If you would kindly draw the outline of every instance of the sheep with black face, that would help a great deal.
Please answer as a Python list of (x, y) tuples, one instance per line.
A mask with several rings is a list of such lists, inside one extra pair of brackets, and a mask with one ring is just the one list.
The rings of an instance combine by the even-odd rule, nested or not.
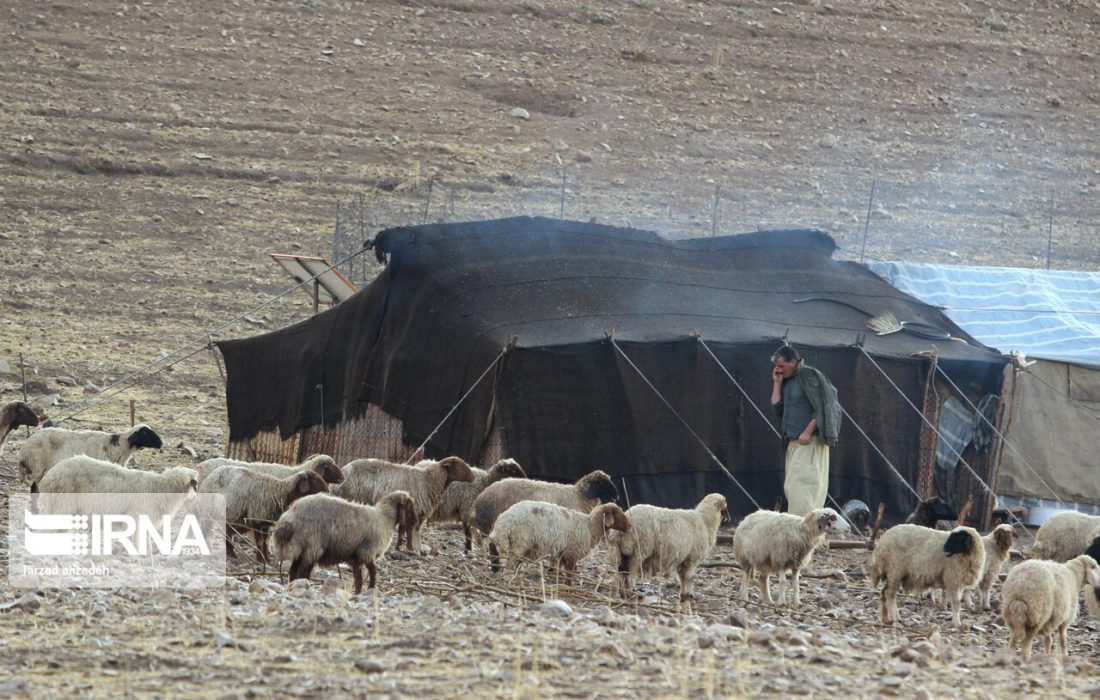
[(954, 521), (958, 520), (958, 514), (951, 505), (938, 496), (934, 496), (920, 502), (913, 512), (906, 518), (905, 523), (931, 528), (935, 528), (938, 521)]
[(33, 408), (28, 404), (22, 401), (10, 401), (0, 409), (0, 444), (2, 444), (9, 433), (16, 428), (22, 426), (38, 426), (39, 419)]
[(986, 554), (981, 538), (975, 529), (968, 527), (958, 527), (950, 531), (942, 531), (911, 524), (902, 524), (889, 529), (877, 543), (867, 565), (871, 588), (876, 591), (880, 582), (885, 581), (880, 600), (880, 616), (883, 623), (898, 623), (897, 593), (902, 589), (909, 593), (918, 593), (939, 588), (944, 591), (944, 601), (952, 607), (954, 625), (960, 625), (961, 598), (964, 591), (978, 585), (984, 572)]
[(136, 451), (143, 448), (161, 449), (162, 445), (161, 437), (146, 424), (138, 424), (125, 431), (112, 433), (93, 430), (71, 430), (60, 428), (46, 428), (32, 434), (23, 444), (19, 457), (19, 475), (21, 482), (29, 476), (32, 482), (38, 482), (55, 464), (68, 457), (82, 455), (119, 464), (125, 465)]

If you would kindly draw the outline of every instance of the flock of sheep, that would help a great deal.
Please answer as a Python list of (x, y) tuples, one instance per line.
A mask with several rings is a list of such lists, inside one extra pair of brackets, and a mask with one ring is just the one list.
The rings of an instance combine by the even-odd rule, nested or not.
[[(495, 573), (504, 565), (516, 576), (525, 562), (546, 561), (557, 564), (568, 578), (599, 543), (606, 540), (620, 595), (633, 595), (632, 583), (641, 578), (678, 576), (681, 602), (693, 599), (692, 575), (715, 545), (720, 524), (729, 520), (726, 497), (710, 493), (695, 508), (679, 510), (637, 504), (624, 512), (615, 502), (620, 495), (608, 474), (597, 470), (568, 485), (529, 479), (516, 461), (505, 458), (488, 469), (473, 468), (457, 456), (405, 465), (360, 458), (341, 467), (326, 455), (316, 455), (296, 466), (214, 459), (156, 474), (123, 466), (138, 448), (161, 448), (161, 438), (145, 424), (117, 433), (46, 428), (34, 432), (21, 446), (19, 472), (39, 494), (82, 493), (175, 493), (181, 503), (191, 492), (220, 493), (226, 498), (227, 552), (234, 554), (232, 534), (250, 535), (261, 562), (269, 563), (268, 539), (273, 535), (278, 560), (289, 562), (289, 579), (309, 578), (315, 565), (349, 564), (356, 593), (363, 591), (363, 566), (369, 574), (368, 588), (376, 585), (378, 560), (395, 539), (416, 554), (422, 551), (420, 532), (425, 524), (455, 522), (463, 525), (466, 549), (483, 544)], [(883, 584), (879, 609), (882, 623), (898, 623), (897, 595), (939, 590), (959, 626), (962, 598), (976, 590), (981, 607), (990, 608), (992, 590), (1015, 539), (1012, 525), (1000, 525), (984, 536), (966, 525), (947, 531), (936, 529), (937, 498), (922, 503), (908, 523), (889, 528), (876, 543), (865, 568), (873, 591)], [(1049, 654), (1056, 633), (1063, 654), (1067, 654), (1067, 629), (1076, 619), (1082, 589), (1090, 612), (1100, 617), (1100, 518), (1067, 511), (1054, 516), (1039, 529), (1031, 558), (1010, 569), (1002, 589), (1001, 615), (1010, 632), (1009, 646), (1027, 660), (1035, 638), (1042, 637)], [(825, 507), (800, 516), (759, 509), (742, 520), (734, 532), (734, 556), (742, 571), (740, 598), (747, 601), (755, 578), (763, 603), (800, 606), (799, 575), (830, 532), (845, 532), (849, 527), (836, 511)], [(24, 412), (14, 402), (0, 409), (0, 432), (27, 422)], [(779, 601), (772, 600), (770, 575), (778, 578)]]

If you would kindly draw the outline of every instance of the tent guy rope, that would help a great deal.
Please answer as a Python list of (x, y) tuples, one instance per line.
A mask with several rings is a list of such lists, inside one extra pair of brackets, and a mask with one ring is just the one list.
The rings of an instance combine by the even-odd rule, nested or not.
[(701, 438), (678, 412), (620, 347), (612, 337), (608, 340), (615, 349), (680, 422), (699, 443), (711, 459), (734, 483), (757, 509), (761, 509), (760, 505), (753, 497), (716, 456)]
[(464, 401), (497, 364), (508, 351), (508, 346), (505, 346), (478, 378), (457, 401), (440, 422), (431, 432), (423, 442), (406, 460), (406, 464), (412, 463), (413, 459), (424, 450), (425, 447)]
[[(782, 435), (774, 425), (767, 417), (763, 411), (743, 387), (726, 368), (701, 337), (696, 336), (697, 340), (703, 347), (726, 376), (733, 383), (756, 412), (771, 430), (776, 437), (782, 440)], [(834, 507), (836, 511), (857, 533), (860, 529), (844, 515), (843, 509), (833, 496), (827, 492), (827, 497)]]
[(987, 424), (1009, 449), (1018, 457), (1028, 469), (1052, 495), (1062, 508), (1069, 509), (1066, 504), (1023, 455), (1015, 447), (1007, 438), (978, 408), (943, 370), (937, 361), (933, 365), (940, 374), (955, 390), (972, 410)]
[[(909, 406), (919, 415), (922, 420), (938, 437), (942, 439), (940, 431), (933, 425), (919, 408), (912, 402), (867, 351), (863, 346), (857, 346), (870, 363), (879, 371), (886, 380), (898, 393)], [(956, 450), (959, 463), (963, 465), (986, 492), (996, 499), (996, 494), (993, 490)], [(1008, 514), (1026, 533), (1027, 529), (1024, 524), (1010, 509)]]

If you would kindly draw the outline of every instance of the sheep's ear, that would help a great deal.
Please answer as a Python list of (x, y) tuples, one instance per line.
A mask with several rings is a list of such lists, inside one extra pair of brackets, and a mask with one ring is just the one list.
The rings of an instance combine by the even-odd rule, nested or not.
[(1100, 588), (1100, 569), (1092, 567), (1086, 567), (1086, 577), (1090, 585), (1097, 588)]
[(615, 513), (610, 509), (606, 509), (603, 514), (604, 526), (605, 528), (609, 528), (614, 525), (616, 520)]
[(301, 494), (305, 494), (309, 493), (310, 489), (310, 481), (308, 476), (303, 475), (298, 482), (297, 489)]

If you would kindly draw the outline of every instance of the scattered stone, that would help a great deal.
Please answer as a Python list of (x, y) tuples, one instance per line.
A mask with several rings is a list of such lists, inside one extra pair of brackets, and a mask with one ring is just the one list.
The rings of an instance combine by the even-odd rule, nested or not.
[(95, 384), (90, 381), (86, 381), (83, 388), (85, 394), (97, 394), (102, 392), (102, 388)]
[(1060, 107), (1062, 104), (1061, 98), (1053, 94), (1051, 94), (1046, 97), (1046, 102), (1048, 106), (1056, 108)]
[(63, 375), (55, 378), (55, 381), (59, 384), (73, 387), (78, 386), (78, 382), (74, 378), (67, 376)]
[(538, 606), (537, 610), (545, 613), (562, 617), (570, 617), (573, 613), (572, 607), (564, 601), (559, 599), (554, 599), (546, 602)]
[(741, 610), (736, 610), (730, 613), (728, 621), (729, 624), (747, 630), (751, 626), (745, 612)]
[(301, 595), (302, 594), (309, 591), (310, 583), (308, 579), (300, 578), (291, 582), (288, 587), (288, 591)]
[(38, 595), (34, 591), (30, 591), (15, 600), (0, 604), (0, 611), (5, 611), (17, 609), (23, 610), (27, 612), (32, 612), (37, 610), (41, 607), (42, 603)]
[(197, 152), (193, 154), (194, 159), (205, 160), (210, 160), (214, 157), (205, 153)]
[(773, 634), (770, 630), (762, 630), (754, 630), (749, 633), (747, 641), (751, 644), (758, 645), (775, 645), (775, 638)]
[(935, 697), (932, 692), (927, 689), (922, 687), (923, 688), (918, 688), (914, 696), (914, 700), (935, 700)]
[(357, 38), (355, 38), (352, 42), (354, 46), (361, 47), (365, 47), (366, 43), (361, 39)]
[(608, 642), (599, 648), (597, 654), (609, 656), (623, 660), (632, 661), (634, 657), (620, 645), (612, 642)]
[(525, 109), (519, 107), (515, 107), (509, 112), (510, 116), (526, 120), (530, 119), (530, 113)]
[(0, 373), (6, 374), (11, 372), (11, 368), (10, 364), (6, 361), (0, 358)]
[(13, 677), (0, 682), (0, 697), (8, 698), (17, 696), (26, 697), (31, 697), (29, 682), (24, 678), (20, 677)]
[(226, 647), (238, 647), (236, 640), (225, 630), (219, 630), (215, 636), (215, 644), (218, 649)]
[(743, 628), (735, 626), (717, 623), (709, 626), (705, 630), (707, 634), (720, 639), (729, 640), (744, 641), (746, 636), (746, 632)]
[(354, 665), (356, 669), (364, 673), (371, 674), (382, 673), (385, 669), (384, 665), (379, 661), (375, 659), (362, 659), (357, 661), (356, 661)]

